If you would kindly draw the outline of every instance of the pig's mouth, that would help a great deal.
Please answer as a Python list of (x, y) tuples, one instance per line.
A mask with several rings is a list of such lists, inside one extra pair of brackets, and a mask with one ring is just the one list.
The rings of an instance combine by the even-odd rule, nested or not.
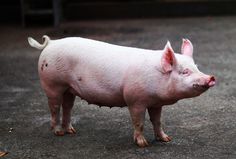
[(205, 91), (210, 88), (209, 85), (203, 85), (197, 84), (193, 84), (193, 88), (197, 90), (198, 91), (202, 91), (200, 92)]
[(215, 77), (214, 76), (210, 76), (210, 78), (203, 84), (198, 84), (200, 83), (193, 84), (193, 88), (194, 88), (199, 91), (203, 92), (207, 90), (211, 87), (213, 87), (216, 83)]

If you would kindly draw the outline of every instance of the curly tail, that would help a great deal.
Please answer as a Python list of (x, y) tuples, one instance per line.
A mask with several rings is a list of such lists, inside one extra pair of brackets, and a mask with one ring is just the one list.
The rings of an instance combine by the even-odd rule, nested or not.
[(44, 49), (47, 45), (49, 43), (50, 39), (47, 35), (44, 35), (42, 38), (44, 42), (43, 43), (43, 44), (38, 43), (38, 42), (31, 37), (28, 37), (28, 41), (31, 47), (32, 47), (36, 48), (40, 50)]

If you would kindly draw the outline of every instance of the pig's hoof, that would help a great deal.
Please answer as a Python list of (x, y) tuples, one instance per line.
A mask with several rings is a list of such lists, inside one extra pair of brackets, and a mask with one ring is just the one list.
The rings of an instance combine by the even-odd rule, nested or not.
[(57, 136), (64, 136), (65, 132), (64, 134), (64, 131), (60, 130), (62, 131), (54, 131), (54, 134)]
[(160, 140), (163, 142), (169, 142), (173, 139), (167, 135), (164, 135), (160, 137)]
[(66, 126), (62, 124), (62, 127), (65, 133), (70, 134), (76, 134), (76, 131), (72, 125), (73, 124), (68, 124), (70, 125)]
[(65, 132), (63, 131), (61, 127), (56, 126), (54, 129), (54, 134), (57, 136), (64, 136)]
[(148, 145), (148, 143), (144, 137), (144, 136), (141, 135), (139, 136), (135, 139), (136, 144), (140, 147), (147, 147)]
[(71, 126), (70, 128), (66, 129), (66, 133), (71, 134), (76, 134), (76, 130)]

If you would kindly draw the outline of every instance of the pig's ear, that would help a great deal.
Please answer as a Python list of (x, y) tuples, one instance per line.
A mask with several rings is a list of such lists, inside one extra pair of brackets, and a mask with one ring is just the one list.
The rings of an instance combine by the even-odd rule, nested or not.
[(173, 49), (172, 48), (169, 41), (168, 41), (164, 49), (164, 50), (161, 60), (161, 64), (163, 72), (166, 73), (171, 72), (176, 64), (176, 60)]
[(186, 39), (183, 39), (181, 50), (181, 53), (184, 55), (188, 56), (193, 57), (193, 46), (190, 40)]

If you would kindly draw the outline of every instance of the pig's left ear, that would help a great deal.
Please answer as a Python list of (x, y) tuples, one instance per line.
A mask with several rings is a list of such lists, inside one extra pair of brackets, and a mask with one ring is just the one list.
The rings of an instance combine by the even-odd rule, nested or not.
[(175, 56), (174, 51), (171, 46), (169, 41), (168, 41), (163, 51), (163, 54), (161, 60), (161, 66), (164, 74), (165, 73), (171, 72), (176, 65), (177, 62)]
[(181, 53), (184, 55), (188, 56), (193, 57), (193, 46), (190, 40), (186, 39), (183, 39), (181, 50)]

